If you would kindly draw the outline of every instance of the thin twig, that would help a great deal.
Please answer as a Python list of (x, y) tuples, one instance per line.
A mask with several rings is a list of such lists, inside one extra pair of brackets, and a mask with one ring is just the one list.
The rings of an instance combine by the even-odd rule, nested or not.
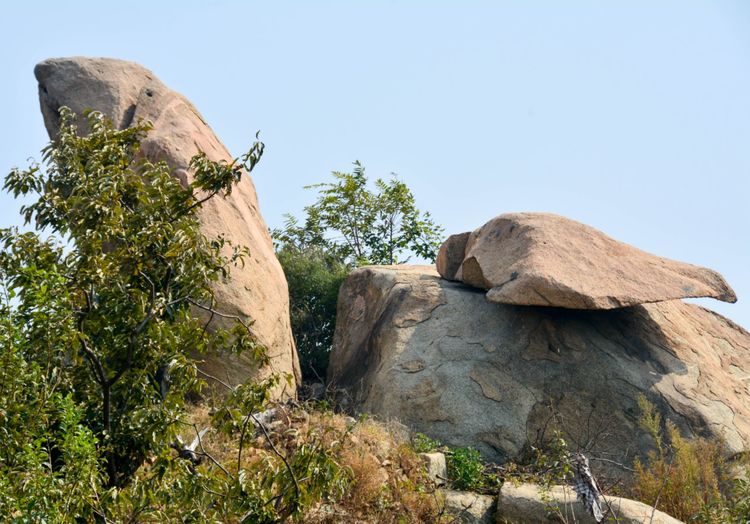
[(236, 321), (242, 325), (248, 333), (253, 337), (257, 339), (257, 335), (252, 329), (240, 316), (222, 313), (210, 307), (201, 304), (191, 298), (187, 298), (188, 302), (198, 308), (211, 313), (222, 318), (231, 319)]
[(196, 201), (182, 212), (182, 215), (178, 215), (171, 218), (169, 221), (170, 224), (181, 218), (185, 216), (193, 209), (201, 205), (207, 201), (212, 198), (222, 190), (218, 189), (209, 194), (209, 195), (201, 199), (195, 199)]
[(669, 463), (669, 467), (660, 487), (659, 491), (652, 507), (649, 523), (652, 524), (655, 514), (656, 509), (657, 511), (657, 506), (660, 500), (660, 498), (670, 476), (674, 461), (674, 457), (673, 456)]
[(229, 385), (229, 384), (214, 376), (203, 371), (198, 368), (197, 367), (197, 372), (205, 377), (215, 381), (229, 390), (232, 391), (235, 389)]
[(617, 466), (627, 471), (631, 472), (635, 472), (635, 470), (619, 462), (610, 459), (598, 457), (593, 457), (593, 456), (589, 458), (592, 460), (599, 461), (609, 463)]
[(243, 450), (244, 443), (244, 439), (249, 421), (251, 416), (249, 413), (244, 419), (240, 437), (238, 453), (237, 460), (237, 471), (239, 472), (241, 468), (241, 461)]
[(213, 311), (214, 303), (215, 300), (213, 292), (211, 292), (210, 297), (211, 298), (210, 307), (212, 310), (209, 318), (203, 327), (202, 334), (202, 336), (205, 336), (207, 331), (208, 327), (213, 320), (215, 315), (215, 312)]
[(230, 478), (234, 481), (234, 476), (230, 473), (210, 454), (206, 451), (203, 445), (199, 430), (198, 429), (196, 424), (192, 424), (197, 436), (199, 446), (201, 450), (201, 454), (207, 457), (213, 463), (218, 467)]

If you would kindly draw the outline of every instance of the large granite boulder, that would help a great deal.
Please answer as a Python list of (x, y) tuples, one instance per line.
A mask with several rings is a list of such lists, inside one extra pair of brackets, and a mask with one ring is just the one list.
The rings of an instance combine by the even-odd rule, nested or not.
[(348, 391), (356, 409), (397, 419), (416, 430), (455, 446), (476, 446), (487, 459), (502, 461), (517, 456), (527, 441), (534, 442), (555, 427), (562, 431), (568, 441), (591, 456), (595, 471), (612, 462), (597, 462), (597, 458), (628, 464), (636, 454), (651, 448), (651, 441), (638, 428), (639, 409), (636, 400), (642, 393), (686, 434), (722, 438), (731, 452), (750, 449), (750, 333), (719, 315), (692, 304), (674, 301), (595, 311), (488, 303), (484, 292), (442, 279), (431, 266), (370, 266), (353, 271), (340, 290), (335, 338), (328, 378), (335, 385)]
[[(165, 86), (152, 72), (135, 63), (112, 59), (75, 57), (45, 60), (36, 66), (35, 74), (39, 84), (40, 103), (46, 127), (51, 137), (56, 136), (59, 125), (58, 108), (67, 106), (80, 115), (86, 110), (97, 110), (108, 116), (118, 129), (124, 129), (138, 121), (150, 121), (154, 126), (142, 145), (142, 152), (152, 161), (165, 160), (184, 184), (192, 180), (188, 167), (191, 157), (202, 150), (213, 161), (229, 161), (233, 158), (192, 104), (186, 98)], [(271, 358), (270, 367), (259, 371), (249, 357), (238, 358), (228, 355), (212, 356), (201, 366), (204, 371), (234, 385), (271, 372), (289, 373), (299, 381), (299, 364), (290, 328), (288, 290), (283, 272), (274, 252), (268, 229), (260, 213), (255, 188), (249, 176), (244, 176), (229, 197), (211, 199), (200, 209), (199, 218), (203, 231), (209, 238), (223, 235), (234, 243), (249, 248), (250, 254), (244, 266), (232, 269), (231, 280), (217, 282), (214, 288), (217, 308), (225, 312), (251, 321), (260, 341), (268, 348)], [(276, 394), (294, 394), (294, 387)]]
[(443, 244), (438, 257), (438, 270), (445, 279), (459, 281), (487, 291), (487, 299), (493, 302), (506, 304), (548, 306), (576, 309), (609, 309), (689, 297), (710, 297), (729, 302), (737, 301), (734, 292), (719, 274), (708, 269), (655, 256), (613, 239), (593, 228), (563, 217), (546, 213), (510, 213), (496, 217), (469, 234), (453, 235)]

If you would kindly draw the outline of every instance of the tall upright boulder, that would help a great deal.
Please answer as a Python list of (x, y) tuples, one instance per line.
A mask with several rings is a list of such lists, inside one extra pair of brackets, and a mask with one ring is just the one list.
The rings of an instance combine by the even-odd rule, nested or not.
[[(172, 169), (172, 173), (184, 183), (192, 180), (188, 161), (201, 150), (213, 161), (229, 161), (233, 158), (193, 105), (183, 96), (167, 87), (150, 71), (132, 62), (103, 58), (72, 57), (49, 59), (38, 64), (34, 71), (39, 84), (40, 105), (48, 133), (54, 139), (59, 129), (59, 108), (66, 105), (79, 115), (88, 110), (100, 111), (111, 119), (117, 128), (124, 129), (140, 121), (150, 121), (154, 127), (142, 144), (142, 152), (152, 161), (166, 161)], [(210, 357), (201, 366), (204, 371), (234, 385), (272, 372), (289, 373), (297, 382), (300, 377), (298, 357), (291, 333), (287, 284), (281, 267), (275, 256), (268, 229), (260, 211), (254, 185), (249, 176), (244, 176), (230, 196), (213, 198), (204, 204), (198, 216), (203, 231), (209, 238), (221, 235), (238, 245), (248, 247), (250, 254), (244, 266), (233, 268), (230, 280), (216, 282), (214, 289), (217, 308), (229, 314), (251, 321), (261, 343), (267, 347), (271, 358), (270, 367), (259, 370), (250, 358), (221, 355)], [(277, 395), (294, 395), (294, 387), (277, 390)]]

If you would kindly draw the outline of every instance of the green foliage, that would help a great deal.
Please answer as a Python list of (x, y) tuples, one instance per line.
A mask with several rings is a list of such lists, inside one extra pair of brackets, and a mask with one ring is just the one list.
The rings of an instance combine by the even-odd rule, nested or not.
[(536, 483), (547, 487), (557, 484), (565, 484), (573, 478), (573, 465), (569, 446), (559, 430), (553, 430), (548, 438), (537, 442), (526, 445), (522, 451), (518, 464), (512, 464), (508, 466), (507, 474), (524, 481)]
[(300, 248), (293, 245), (285, 245), (277, 250), (277, 255), (286, 276), (290, 292), (290, 307), (292, 328), (301, 364), (303, 379), (311, 381), (326, 378), (329, 352), (332, 346), (335, 324), (338, 292), (341, 284), (349, 272), (349, 267), (317, 246), (311, 246)]
[(479, 488), (482, 484), (483, 478), (482, 474), (484, 469), (479, 452), (472, 448), (456, 448), (449, 451), (446, 456), (448, 472), (449, 477), (455, 488), (462, 490), (471, 490)]
[(416, 433), (412, 436), (411, 443), (412, 447), (416, 453), (429, 453), (437, 450), (443, 446), (439, 441), (432, 439), (426, 435), (421, 433)]
[(54, 522), (90, 518), (91, 512), (88, 502), (102, 485), (96, 438), (84, 423), (82, 410), (72, 401), (71, 397), (58, 391), (54, 380), (47, 380), (49, 374), (35, 362), (27, 362), (17, 341), (19, 337), (11, 317), (11, 311), (6, 300), (0, 313), (0, 349), (0, 434), (3, 444), (0, 448), (0, 513), (10, 522)]
[(376, 192), (370, 191), (364, 167), (356, 161), (352, 173), (332, 172), (335, 182), (318, 184), (307, 187), (318, 189), (319, 195), (316, 203), (305, 208), (306, 218), (302, 227), (294, 217), (290, 216), (284, 229), (274, 231), (275, 238), (284, 245), (290, 244), (299, 247), (318, 246), (339, 260), (352, 265), (375, 264), (396, 264), (408, 261), (410, 253), (429, 260), (434, 260), (441, 240), (442, 228), (435, 224), (428, 212), (420, 212), (416, 207), (414, 197), (406, 185), (394, 177), (388, 181), (379, 178), (375, 182)]
[(662, 418), (655, 405), (648, 400), (642, 393), (636, 399), (638, 406), (641, 411), (641, 415), (638, 422), (639, 426), (652, 438), (656, 447), (659, 456), (663, 457), (665, 452), (662, 433)]
[(336, 300), (340, 284), (352, 268), (366, 264), (394, 264), (407, 262), (412, 255), (434, 261), (441, 240), (442, 228), (435, 224), (429, 213), (418, 211), (413, 195), (406, 185), (394, 177), (387, 181), (378, 178), (374, 183), (375, 191), (369, 189), (364, 167), (356, 161), (352, 173), (332, 172), (334, 182), (317, 184), (309, 187), (318, 190), (317, 202), (305, 208), (306, 216), (302, 225), (295, 217), (288, 215), (285, 227), (272, 232), (277, 245), (277, 254), (289, 283), (292, 326), (305, 379), (324, 378), (335, 327)]
[(429, 453), (437, 451), (445, 453), (448, 479), (453, 487), (460, 490), (491, 491), (501, 485), (502, 481), (497, 472), (497, 468), (484, 463), (478, 450), (470, 447), (458, 448), (451, 448), (421, 433), (416, 433), (411, 436), (410, 447), (414, 453)]
[(236, 466), (215, 459), (200, 445), (192, 461), (178, 456), (172, 448), (189, 426), (184, 399), (202, 386), (193, 356), (216, 350), (251, 353), (261, 366), (269, 361), (264, 348), (255, 342), (249, 325), (239, 320), (231, 330), (217, 329), (192, 317), (191, 308), (212, 312), (211, 282), (230, 277), (231, 268), (242, 262), (248, 251), (221, 238), (207, 239), (201, 233), (195, 212), (213, 196), (228, 194), (245, 170), (251, 170), (263, 154), (263, 144), (256, 142), (247, 154), (231, 162), (214, 163), (201, 153), (190, 161), (194, 181), (183, 188), (164, 163), (151, 164), (139, 155), (140, 141), (149, 129), (144, 124), (119, 132), (99, 113), (88, 114), (88, 135), (78, 136), (73, 113), (63, 107), (59, 137), (43, 151), (46, 170), (35, 164), (26, 170), (15, 169), (6, 177), (5, 188), (15, 195), (36, 198), (21, 210), (27, 222), (54, 236), (45, 240), (38, 233), (0, 230), (0, 292), (0, 422), (0, 515), (12, 522), (163, 522), (167, 521), (228, 522), (273, 522), (300, 516), (304, 507), (339, 491), (343, 475), (332, 458), (334, 448), (313, 440), (298, 450), (279, 452), (263, 428), (272, 451), (262, 451), (263, 461), (242, 462), (242, 452), (256, 436), (251, 414), (264, 408), (272, 388), (283, 378), (278, 376), (232, 389), (212, 421), (215, 434), (238, 440)]
[[(170, 174), (166, 163), (153, 164), (137, 157), (140, 141), (147, 129), (144, 125), (117, 132), (98, 112), (88, 116), (90, 135), (78, 136), (72, 113), (63, 109), (58, 140), (43, 150), (48, 169), (13, 170), (4, 184), (15, 196), (35, 193), (38, 199), (21, 210), (27, 221), (58, 236), (58, 240), (41, 240), (37, 234), (5, 230), (0, 233), (4, 250), (0, 262), (14, 306), (12, 318), (23, 357), (45, 369), (60, 390), (69, 392), (83, 411), (106, 462), (108, 486), (123, 485), (147, 456), (171, 442), (186, 393), (197, 388), (195, 364), (189, 355), (204, 352), (226, 338), (226, 332), (211, 333), (189, 315), (189, 307), (210, 299), (209, 283), (226, 274), (245, 253), (236, 249), (230, 258), (220, 254), (226, 240), (209, 241), (201, 235), (195, 215), (199, 202), (195, 195), (200, 191), (229, 192), (241, 167), (236, 164), (213, 164), (200, 155), (193, 159), (197, 179), (185, 189)], [(232, 344), (237, 352), (253, 347), (253, 341), (238, 330)], [(62, 239), (71, 247), (64, 250)]]

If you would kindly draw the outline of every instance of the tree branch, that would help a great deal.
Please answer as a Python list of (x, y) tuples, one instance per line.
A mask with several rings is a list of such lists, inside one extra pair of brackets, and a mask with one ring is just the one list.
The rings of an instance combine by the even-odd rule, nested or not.
[(196, 424), (191, 424), (195, 431), (201, 452), (200, 453), (205, 456), (214, 464), (218, 467), (230, 478), (234, 481), (234, 476), (230, 473), (210, 454), (206, 451), (203, 445), (201, 436)]
[(198, 368), (196, 368), (197, 373), (198, 373), (210, 379), (215, 381), (226, 388), (230, 391), (234, 391), (234, 388), (232, 387), (227, 383), (218, 378), (203, 371)]
[(216, 310), (211, 307), (205, 306), (199, 303), (191, 298), (187, 297), (186, 300), (192, 305), (207, 312), (209, 312), (216, 316), (223, 318), (234, 320), (241, 324), (245, 329), (253, 338), (258, 339), (257, 335), (252, 329), (240, 316), (222, 313)]
[(241, 466), (241, 460), (243, 451), (244, 443), (244, 439), (249, 421), (251, 417), (251, 414), (248, 414), (245, 418), (243, 422), (242, 430), (241, 430), (237, 460), (237, 470), (239, 473)]
[(300, 494), (300, 488), (297, 479), (291, 466), (285, 456), (281, 454), (272, 441), (265, 426), (253, 413), (248, 414), (261, 429), (272, 450), (283, 462), (292, 479), (294, 485), (296, 498), (298, 499)]

